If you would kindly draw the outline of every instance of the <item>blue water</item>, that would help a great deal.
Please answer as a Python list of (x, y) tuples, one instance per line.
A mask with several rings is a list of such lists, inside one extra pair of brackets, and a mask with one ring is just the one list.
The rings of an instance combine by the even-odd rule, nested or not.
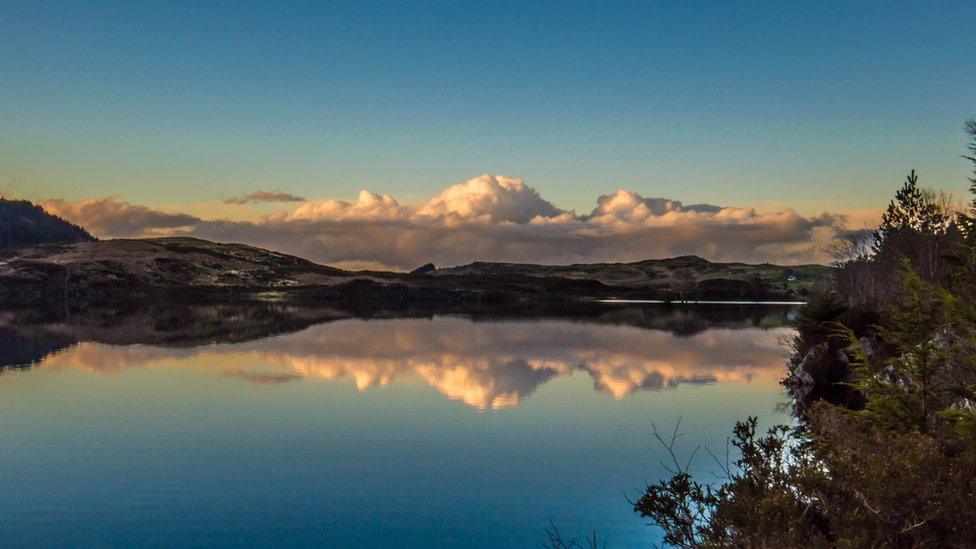
[[(777, 383), (783, 372), (783, 327), (723, 326), (681, 334), (620, 323), (596, 323), (555, 319), (478, 322), (456, 316), (424, 319), (346, 320), (314, 325), (296, 332), (236, 344), (174, 345), (110, 344), (81, 339), (40, 357), (30, 369), (5, 369), (0, 377), (0, 546), (113, 546), (541, 547), (550, 518), (566, 537), (582, 537), (595, 530), (608, 547), (646, 545), (659, 540), (659, 532), (634, 515), (627, 499), (666, 474), (658, 463), (663, 454), (650, 435), (652, 421), (669, 430), (681, 416), (684, 452), (700, 444), (722, 451), (734, 420), (757, 414), (765, 423), (789, 421), (775, 410), (783, 398)], [(710, 475), (717, 468), (706, 457), (695, 461), (694, 471)]]

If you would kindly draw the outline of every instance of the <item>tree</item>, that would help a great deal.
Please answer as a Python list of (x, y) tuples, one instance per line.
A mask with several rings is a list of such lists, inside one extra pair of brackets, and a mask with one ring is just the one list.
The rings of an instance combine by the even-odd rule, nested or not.
[[(968, 137), (966, 148), (968, 153), (961, 156), (973, 163), (973, 172), (972, 176), (968, 178), (970, 185), (969, 190), (973, 196), (970, 201), (969, 207), (969, 211), (960, 216), (960, 222), (967, 238), (967, 243), (971, 250), (970, 255), (973, 256), (972, 250), (976, 249), (976, 117), (971, 117), (964, 125), (964, 130)], [(971, 271), (976, 272), (972, 267)]]
[(926, 192), (917, 185), (918, 179), (915, 170), (911, 170), (902, 188), (897, 191), (895, 197), (890, 203), (886, 211), (883, 215), (881, 225), (875, 233), (875, 251), (879, 251), (883, 246), (886, 237), (896, 232), (909, 231), (924, 233), (930, 233), (943, 230), (947, 222), (947, 214), (939, 208), (934, 193)]
[(973, 200), (965, 217), (948, 195), (921, 189), (913, 170), (884, 214), (881, 226), (873, 233), (848, 233), (831, 248), (836, 260), (836, 275), (815, 290), (797, 321), (790, 386), (808, 385), (811, 372), (831, 372), (814, 380), (848, 388), (859, 395), (857, 399), (793, 401), (799, 422), (794, 428), (774, 427), (764, 436), (757, 433), (755, 419), (737, 424), (731, 444), (739, 459), (717, 464), (724, 474), (719, 485), (701, 483), (690, 477), (689, 466), (675, 458), (673, 440), (668, 444), (654, 431), (672, 459), (671, 476), (648, 486), (634, 507), (637, 513), (656, 522), (664, 531), (664, 542), (681, 547), (976, 547), (976, 248), (975, 224), (976, 217), (976, 117), (967, 122), (969, 160), (974, 163)]
[[(968, 119), (964, 125), (964, 129), (968, 137), (968, 141), (966, 147), (969, 154), (963, 155), (963, 157), (973, 163), (973, 175), (969, 178), (970, 184), (970, 193), (976, 195), (976, 116)], [(976, 214), (976, 197), (975, 195), (971, 202), (970, 210)]]
[(837, 290), (847, 297), (849, 302), (854, 306), (866, 308), (885, 301), (889, 293), (888, 277), (886, 272), (878, 267), (872, 256), (874, 241), (874, 232), (867, 230), (852, 230), (839, 233), (834, 241), (828, 247), (827, 251), (833, 257), (836, 268), (832, 273), (833, 282)]
[(912, 170), (883, 215), (881, 224), (874, 234), (873, 250), (877, 259), (893, 268), (906, 259), (927, 281), (932, 282), (944, 275), (947, 257), (957, 252), (959, 229), (956, 222), (957, 214), (951, 195), (920, 188), (917, 174)]

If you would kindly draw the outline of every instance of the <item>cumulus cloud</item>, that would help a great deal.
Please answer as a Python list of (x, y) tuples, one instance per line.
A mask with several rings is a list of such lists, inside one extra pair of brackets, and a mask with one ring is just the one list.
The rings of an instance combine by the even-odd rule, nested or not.
[(172, 232), (221, 241), (243, 242), (330, 263), (381, 265), (405, 270), (430, 261), (438, 265), (455, 265), (478, 260), (549, 263), (634, 261), (693, 253), (717, 261), (800, 263), (828, 261), (823, 245), (845, 224), (843, 215), (803, 216), (791, 209), (763, 213), (753, 208), (701, 204), (685, 205), (678, 200), (645, 197), (625, 188), (597, 198), (596, 206), (588, 216), (559, 209), (520, 179), (487, 174), (448, 187), (417, 209), (401, 204), (392, 196), (362, 191), (354, 201), (332, 200), (302, 203), (290, 211), (282, 211), (255, 221), (203, 220), (188, 215), (170, 214), (120, 201), (117, 197), (77, 202), (49, 201), (44, 204), (58, 214), (103, 236), (134, 236)]
[(537, 191), (526, 185), (522, 179), (496, 175), (485, 174), (446, 188), (418, 211), (419, 215), (437, 218), (447, 218), (453, 222), (466, 221), (503, 222), (526, 223), (536, 217), (549, 217), (558, 215), (563, 212), (541, 197)]
[(289, 215), (285, 216), (275, 216), (274, 219), (301, 220), (329, 220), (333, 221), (352, 220), (392, 219), (410, 216), (410, 210), (403, 207), (390, 195), (380, 195), (364, 190), (359, 193), (356, 202), (352, 203), (339, 200), (332, 200), (316, 203), (305, 203)]
[(80, 225), (96, 236), (103, 237), (125, 237), (140, 236), (192, 227), (201, 222), (200, 218), (188, 214), (178, 213), (169, 213), (141, 205), (134, 205), (121, 200), (118, 195), (102, 198), (81, 200), (76, 202), (69, 202), (62, 199), (53, 199), (40, 202), (40, 206), (50, 213), (59, 216)]
[(723, 207), (707, 204), (700, 204), (685, 206), (679, 201), (662, 198), (646, 198), (634, 192), (623, 189), (620, 189), (611, 194), (598, 197), (597, 204), (590, 217), (597, 218), (604, 216), (623, 216), (629, 219), (636, 219), (645, 220), (652, 217), (658, 217), (673, 213), (697, 212), (702, 213), (719, 213)]
[(223, 199), (224, 204), (237, 204), (241, 205), (256, 202), (304, 202), (306, 199), (300, 196), (278, 190), (259, 190), (252, 193), (235, 197), (231, 197)]

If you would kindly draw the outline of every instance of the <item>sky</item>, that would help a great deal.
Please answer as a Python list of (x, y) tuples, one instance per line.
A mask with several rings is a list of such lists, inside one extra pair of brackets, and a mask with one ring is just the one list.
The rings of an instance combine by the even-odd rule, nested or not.
[[(885, 205), (910, 168), (918, 170), (922, 183), (967, 198), (962, 123), (976, 112), (976, 2), (551, 2), (167, 2), (0, 2), (0, 185), (6, 194), (35, 200), (102, 236), (139, 236), (175, 232), (245, 241), (333, 263), (370, 262), (399, 269), (428, 260), (618, 260), (691, 252), (717, 259), (823, 261), (822, 241), (841, 226), (868, 223)], [(376, 253), (360, 238), (351, 255), (335, 252), (337, 231), (348, 248), (353, 223), (366, 224), (372, 238), (411, 242)], [(599, 198), (621, 190), (650, 212), (626, 212), (599, 223)], [(730, 243), (717, 238), (731, 218), (770, 235), (725, 252)], [(370, 203), (357, 210), (363, 189), (396, 202), (378, 229)], [(489, 224), (490, 237), (458, 228)], [(681, 207), (662, 210), (647, 200), (660, 198)], [(791, 218), (790, 235), (779, 234), (782, 218)], [(522, 184), (489, 186), (483, 177)], [(720, 207), (714, 211), (686, 207), (700, 204)], [(524, 247), (500, 246), (514, 239)]]

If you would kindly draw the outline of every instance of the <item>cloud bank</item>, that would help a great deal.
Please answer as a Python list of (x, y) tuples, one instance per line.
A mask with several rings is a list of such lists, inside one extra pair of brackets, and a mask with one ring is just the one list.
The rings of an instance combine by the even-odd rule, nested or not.
[(289, 211), (281, 211), (255, 221), (224, 219), (206, 220), (187, 214), (166, 212), (125, 202), (116, 196), (72, 202), (52, 199), (41, 203), (46, 209), (86, 228), (100, 237), (133, 237), (164, 234), (178, 234), (220, 241), (246, 243), (333, 264), (370, 264), (405, 270), (430, 261), (438, 265), (456, 265), (478, 260), (547, 263), (634, 261), (693, 253), (717, 261), (775, 262), (787, 264), (828, 261), (823, 244), (843, 228), (844, 216), (826, 213), (808, 218), (789, 208), (768, 214), (749, 207), (726, 207), (710, 204), (685, 205), (676, 200), (649, 197), (624, 189), (597, 197), (595, 208), (587, 215), (560, 209), (518, 178), (486, 174), (448, 187), (418, 208), (400, 204), (393, 196), (362, 191), (353, 203), (341, 200), (305, 201)]
[(195, 216), (179, 213), (168, 213), (141, 205), (134, 205), (121, 200), (117, 194), (109, 197), (70, 202), (60, 199), (46, 200), (39, 203), (45, 210), (68, 220), (75, 220), (93, 234), (104, 237), (146, 236), (166, 233), (179, 229), (189, 230), (201, 223), (201, 219)]

